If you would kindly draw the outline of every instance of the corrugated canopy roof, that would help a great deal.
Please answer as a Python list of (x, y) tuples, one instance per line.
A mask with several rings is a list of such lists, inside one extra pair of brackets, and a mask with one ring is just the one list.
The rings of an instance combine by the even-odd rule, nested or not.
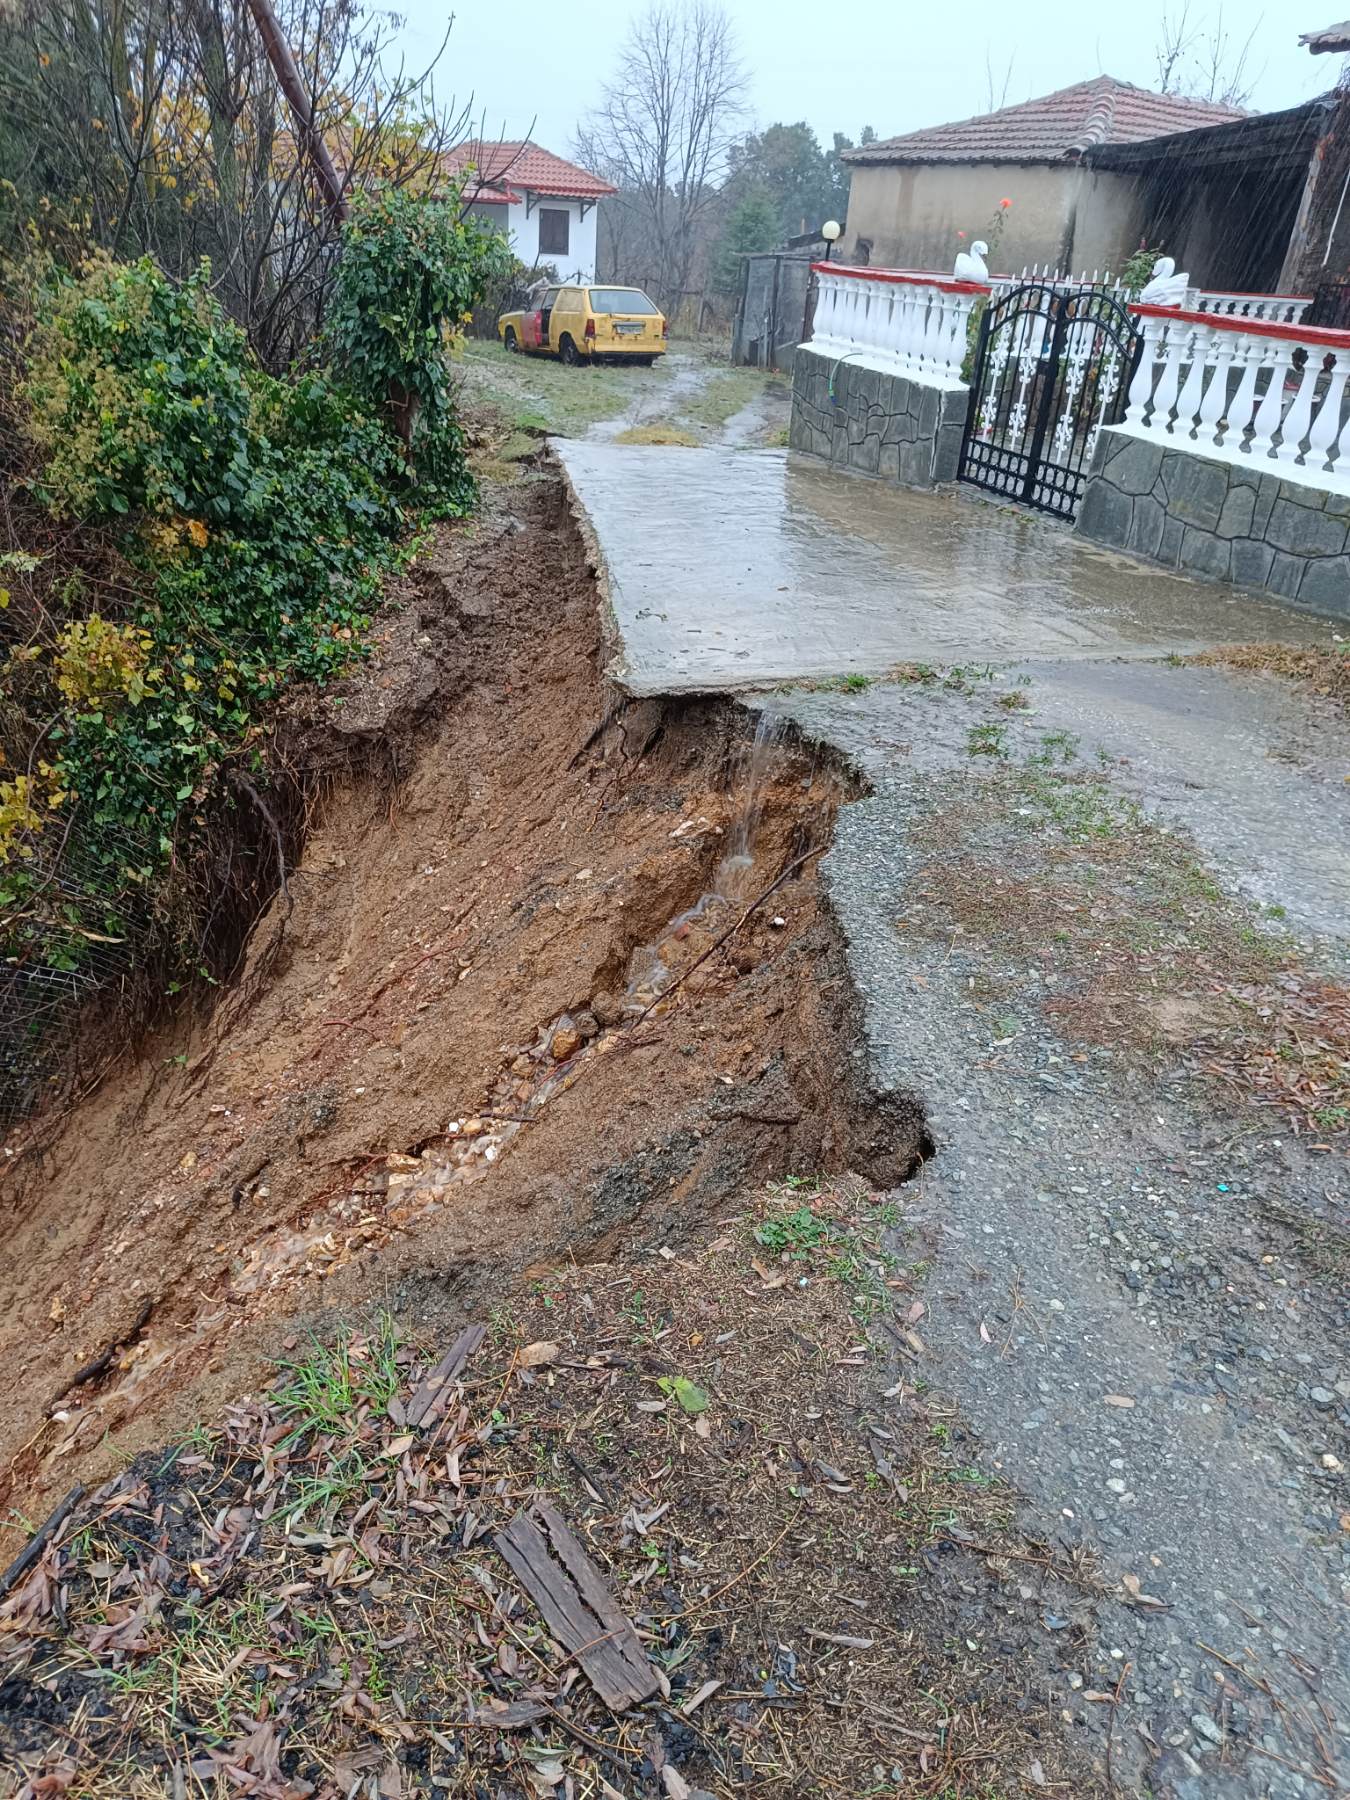
[(1135, 142), (1235, 120), (1246, 116), (1240, 109), (1178, 96), (1158, 94), (1102, 75), (1045, 96), (966, 120), (920, 130), (844, 153), (844, 160), (852, 164), (953, 162), (1050, 163), (1075, 159), (1096, 144)]
[(1248, 115), (1222, 125), (1207, 127), (1134, 143), (1096, 146), (1084, 155), (1088, 166), (1135, 174), (1172, 168), (1226, 170), (1235, 177), (1240, 173), (1282, 173), (1306, 168), (1337, 98), (1333, 92), (1280, 112)]
[(1345, 52), (1350, 50), (1350, 19), (1322, 30), (1302, 35), (1299, 43), (1308, 46), (1312, 54)]
[(503, 203), (516, 197), (516, 191), (583, 199), (597, 199), (617, 192), (614, 186), (579, 166), (557, 156), (528, 140), (502, 141), (466, 140), (445, 155), (444, 166), (447, 174), (456, 175), (471, 164), (477, 172), (477, 186), (469, 188), (469, 196), (485, 203)]

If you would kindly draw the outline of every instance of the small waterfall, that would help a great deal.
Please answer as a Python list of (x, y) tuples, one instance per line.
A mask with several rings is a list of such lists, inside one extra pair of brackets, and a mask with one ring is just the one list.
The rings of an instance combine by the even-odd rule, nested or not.
[(627, 1012), (638, 1013), (655, 1000), (735, 916), (735, 909), (752, 897), (755, 849), (774, 752), (785, 736), (788, 721), (767, 707), (759, 714), (752, 742), (739, 758), (738, 783), (742, 789), (741, 805), (727, 832), (726, 849), (713, 875), (711, 887), (698, 898), (694, 905), (669, 922), (655, 941), (637, 948), (630, 959), (625, 999)]
[(719, 865), (714, 881), (716, 892), (730, 898), (740, 898), (746, 883), (746, 877), (753, 864), (755, 844), (763, 807), (766, 776), (776, 750), (785, 735), (787, 720), (766, 706), (759, 714), (752, 744), (745, 758), (744, 795), (740, 810), (730, 830), (726, 852)]

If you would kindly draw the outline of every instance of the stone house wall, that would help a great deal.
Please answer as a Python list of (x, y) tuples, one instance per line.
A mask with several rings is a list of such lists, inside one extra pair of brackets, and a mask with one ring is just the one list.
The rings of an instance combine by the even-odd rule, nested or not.
[(1199, 577), (1257, 589), (1317, 612), (1350, 619), (1350, 497), (1286, 478), (1275, 467), (1207, 458), (1170, 441), (1108, 427), (1100, 433), (1075, 529), (1085, 538)]
[(908, 487), (927, 488), (956, 478), (969, 397), (968, 387), (942, 389), (806, 347), (799, 348), (793, 366), (793, 392), (789, 442), (792, 448), (824, 459), (833, 466), (886, 479)]

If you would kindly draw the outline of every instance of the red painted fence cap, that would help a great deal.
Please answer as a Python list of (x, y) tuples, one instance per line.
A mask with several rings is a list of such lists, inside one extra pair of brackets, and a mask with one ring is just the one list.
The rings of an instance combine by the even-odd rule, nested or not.
[(1232, 315), (1216, 314), (1134, 302), (1128, 309), (1135, 316), (1202, 325), (1214, 329), (1259, 336), (1305, 345), (1318, 345), (1341, 350), (1350, 350), (1350, 330), (1306, 326), (1239, 318)]

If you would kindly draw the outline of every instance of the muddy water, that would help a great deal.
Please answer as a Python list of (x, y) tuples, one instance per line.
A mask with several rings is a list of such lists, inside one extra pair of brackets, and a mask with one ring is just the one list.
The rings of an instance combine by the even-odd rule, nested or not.
[(556, 451), (595, 538), (622, 645), (621, 680), (635, 694), (733, 688), (856, 673), (879, 674), (900, 662), (952, 663), (1017, 657), (1154, 656), (1243, 640), (1328, 641), (1332, 625), (1255, 598), (1147, 568), (1080, 542), (1060, 525), (955, 492), (911, 493), (834, 472), (777, 453), (560, 442)]

